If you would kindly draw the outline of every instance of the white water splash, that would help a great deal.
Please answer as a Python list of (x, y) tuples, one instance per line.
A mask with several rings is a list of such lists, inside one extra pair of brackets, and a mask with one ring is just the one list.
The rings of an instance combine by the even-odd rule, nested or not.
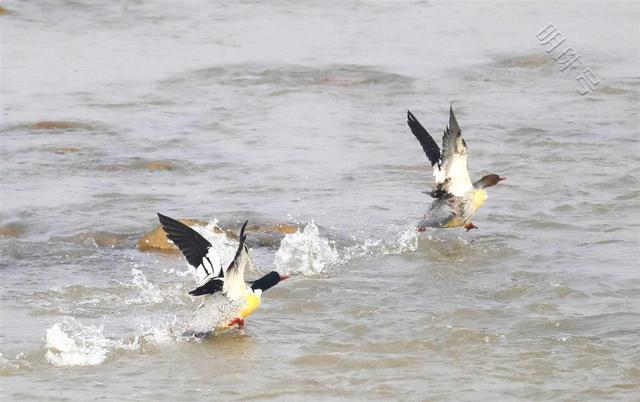
[(46, 330), (46, 336), (45, 347), (47, 350), (45, 357), (50, 363), (56, 366), (77, 366), (98, 365), (105, 361), (109, 353), (116, 349), (123, 349), (132, 350), (138, 348), (138, 338), (136, 337), (133, 341), (129, 342), (119, 339), (115, 340), (105, 338), (102, 333), (102, 328), (91, 326), (85, 326), (70, 318), (62, 322), (56, 323), (50, 328)]
[(193, 226), (194, 231), (195, 230), (208, 240), (219, 255), (223, 268), (229, 265), (234, 257), (238, 246), (238, 241), (230, 238), (222, 231), (223, 229), (219, 227), (216, 220), (212, 220), (205, 226)]
[(346, 249), (341, 260), (342, 265), (346, 264), (354, 258), (371, 257), (378, 257), (388, 255), (398, 255), (408, 251), (417, 251), (419, 234), (412, 225), (411, 227), (397, 230), (396, 234), (388, 240), (378, 239), (365, 239), (363, 243)]
[(136, 268), (132, 268), (131, 273), (132, 276), (131, 285), (126, 286), (138, 290), (138, 297), (124, 301), (127, 304), (154, 303), (159, 303), (164, 302), (165, 296), (161, 290), (154, 284), (150, 282), (142, 271)]
[[(24, 358), (25, 354), (22, 352), (16, 355), (14, 359), (7, 358), (0, 352), (0, 377), (14, 374), (19, 370), (31, 366), (30, 362)], [(0, 392), (2, 389), (0, 387)]]
[(302, 231), (299, 230), (292, 234), (287, 234), (282, 240), (279, 248), (275, 256), (275, 265), (280, 271), (288, 273), (300, 273), (304, 275), (314, 275), (324, 272), (327, 267), (338, 262), (339, 258), (337, 252), (327, 239), (321, 237), (318, 228), (312, 220)]
[(172, 317), (165, 317), (159, 320), (146, 319), (144, 323), (139, 324), (135, 332), (137, 337), (140, 339), (142, 344), (153, 344), (158, 345), (163, 344), (167, 344), (172, 342), (181, 340), (181, 335), (187, 325), (180, 321), (176, 315)]
[(4, 356), (0, 351), (0, 373), (1, 371), (1, 370), (6, 368), (9, 367), (11, 362), (6, 358)]
[(390, 244), (387, 254), (401, 254), (407, 251), (414, 251), (418, 249), (418, 244), (419, 232), (416, 231), (415, 227), (412, 226), (409, 228), (399, 232), (394, 242)]

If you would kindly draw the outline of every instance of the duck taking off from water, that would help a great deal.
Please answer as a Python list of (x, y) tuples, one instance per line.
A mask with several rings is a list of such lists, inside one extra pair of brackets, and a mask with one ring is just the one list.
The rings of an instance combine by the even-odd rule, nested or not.
[(478, 227), (471, 222), (476, 210), (481, 207), (488, 197), (485, 188), (490, 187), (507, 178), (494, 174), (489, 174), (472, 183), (468, 171), (468, 150), (452, 108), (450, 107), (449, 123), (444, 132), (441, 151), (436, 142), (410, 111), (407, 112), (407, 122), (412, 132), (420, 143), (433, 169), (433, 174), (435, 181), (433, 191), (427, 192), (434, 200), (423, 217), (418, 223), (417, 230), (422, 232), (428, 228), (441, 228), (464, 227), (467, 231)]
[(183, 253), (189, 264), (196, 269), (197, 274), (199, 269), (206, 271), (206, 275), (200, 282), (200, 286), (188, 293), (194, 296), (205, 296), (205, 300), (195, 313), (190, 332), (197, 333), (205, 333), (213, 330), (229, 328), (236, 325), (241, 329), (244, 325), (244, 320), (260, 306), (262, 293), (289, 277), (273, 271), (254, 281), (247, 283), (244, 278), (245, 269), (250, 264), (249, 249), (245, 243), (246, 239), (245, 229), (249, 221), (245, 221), (240, 231), (238, 248), (233, 259), (225, 271), (221, 268), (220, 259), (210, 242), (193, 229), (178, 221), (158, 213), (159, 220), (169, 239), (173, 241)]

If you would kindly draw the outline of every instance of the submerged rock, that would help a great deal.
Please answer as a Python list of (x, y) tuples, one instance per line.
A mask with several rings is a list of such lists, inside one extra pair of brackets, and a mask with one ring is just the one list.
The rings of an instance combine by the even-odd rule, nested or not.
[[(298, 230), (297, 226), (289, 224), (253, 224), (246, 227), (246, 232), (258, 234), (257, 239), (257, 245), (262, 246), (272, 246), (279, 242), (284, 235), (294, 233)], [(178, 250), (176, 246), (168, 240), (166, 234), (159, 224), (151, 231), (143, 235), (138, 242), (138, 248), (142, 251), (174, 251)], [(177, 219), (181, 222), (189, 226), (207, 226), (208, 222), (202, 220), (192, 219)], [(232, 230), (215, 227), (213, 229), (215, 233), (222, 233), (231, 239), (238, 240), (237, 234)], [(256, 244), (255, 238), (248, 242)]]
[(298, 229), (298, 226), (287, 224), (254, 224), (252, 225), (248, 225), (246, 229), (251, 234), (247, 240), (247, 244), (251, 247), (264, 247), (277, 249), (280, 245), (285, 235), (296, 233)]
[(73, 121), (41, 121), (35, 123), (26, 125), (29, 129), (34, 130), (74, 130), (93, 129), (90, 125), (85, 123)]
[(3, 15), (5, 15), (13, 13), (13, 11), (7, 9), (1, 6), (0, 7), (0, 16)]
[(177, 169), (176, 165), (170, 162), (165, 161), (151, 160), (135, 160), (128, 163), (114, 163), (101, 165), (97, 167), (98, 170), (109, 171), (109, 172), (114, 171), (141, 170), (146, 170), (154, 172), (167, 171), (172, 171)]
[(78, 244), (89, 245), (107, 248), (125, 248), (131, 244), (131, 241), (127, 235), (117, 234), (109, 232), (99, 231), (94, 232), (87, 232), (68, 237), (60, 238), (52, 238), (55, 240), (63, 240)]
[(551, 56), (545, 55), (541, 55), (538, 54), (534, 55), (528, 55), (516, 56), (504, 58), (498, 61), (497, 64), (499, 67), (508, 68), (534, 68), (541, 67), (553, 64)]
[(51, 149), (52, 152), (58, 154), (62, 154), (75, 153), (80, 152), (80, 148), (70, 146), (68, 147), (56, 147)]
[(9, 224), (1, 226), (0, 227), (0, 237), (15, 237), (13, 238), (19, 237), (23, 235), (25, 231), (25, 229), (23, 226), (16, 223), (11, 223), (13, 224)]
[(298, 231), (299, 227), (295, 225), (289, 224), (255, 224), (253, 225), (247, 225), (246, 231), (252, 232), (273, 233), (288, 234), (292, 234)]
[(175, 169), (175, 165), (169, 162), (163, 161), (148, 160), (146, 161), (138, 161), (132, 164), (134, 167), (140, 169), (144, 169), (152, 171), (171, 171)]
[[(169, 241), (164, 231), (160, 225), (158, 225), (151, 231), (145, 234), (138, 242), (138, 248), (142, 251), (173, 251), (178, 249), (173, 243)], [(204, 226), (208, 225), (206, 221), (191, 219), (177, 219), (181, 222), (189, 226), (199, 225)]]

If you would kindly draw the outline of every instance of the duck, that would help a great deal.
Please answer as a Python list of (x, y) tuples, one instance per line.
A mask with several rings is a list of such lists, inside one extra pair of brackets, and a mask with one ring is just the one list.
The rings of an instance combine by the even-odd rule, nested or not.
[(246, 319), (258, 309), (261, 303), (262, 293), (290, 277), (273, 271), (254, 281), (245, 281), (245, 271), (250, 262), (249, 249), (246, 243), (245, 229), (249, 221), (245, 221), (240, 230), (238, 238), (239, 243), (234, 257), (226, 269), (222, 269), (220, 258), (212, 244), (192, 228), (172, 218), (158, 213), (158, 218), (167, 236), (179, 248), (190, 265), (195, 269), (205, 275), (197, 287), (188, 293), (192, 296), (202, 296), (206, 299), (198, 308), (192, 320), (190, 333), (203, 333), (218, 330), (231, 328), (235, 326), (240, 329), (244, 327)]
[(468, 149), (451, 104), (449, 112), (449, 123), (444, 132), (441, 149), (433, 138), (411, 112), (407, 110), (407, 123), (413, 134), (418, 140), (430, 163), (433, 170), (434, 183), (433, 190), (425, 192), (434, 199), (421, 220), (417, 224), (417, 231), (421, 232), (429, 228), (449, 228), (464, 227), (467, 231), (479, 228), (471, 221), (477, 210), (484, 204), (488, 197), (486, 189), (495, 185), (507, 178), (493, 173), (485, 175), (475, 182), (471, 181), (468, 170)]

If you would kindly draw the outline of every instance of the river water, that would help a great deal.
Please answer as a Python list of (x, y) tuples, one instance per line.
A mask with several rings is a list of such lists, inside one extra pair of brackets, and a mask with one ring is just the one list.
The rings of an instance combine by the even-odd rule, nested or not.
[[(640, 82), (639, 8), (637, 3), (587, 3), (272, 2), (45, 1), (5, 1), (0, 19), (2, 120), (1, 124), (0, 397), (6, 400), (192, 400), (213, 399), (342, 400), (640, 400), (640, 163), (639, 128)], [(262, 305), (243, 330), (204, 340), (185, 338), (179, 332), (199, 304), (186, 293), (196, 285), (183, 257), (137, 250), (137, 239), (157, 225), (156, 211), (178, 218), (197, 218), (236, 231), (244, 219), (257, 224), (290, 223), (301, 227), (297, 234), (250, 237), (256, 275), (276, 269), (293, 277), (265, 293)], [(489, 199), (474, 220), (479, 230), (432, 230), (417, 236), (412, 229), (430, 201), (421, 191), (430, 189), (430, 171), (421, 148), (405, 124), (407, 108), (438, 138), (446, 123), (451, 100), (469, 148), (471, 178), (493, 172), (509, 178), (489, 191)], [(565, 38), (561, 47), (548, 54), (536, 35), (551, 22)], [(577, 71), (564, 71), (554, 57), (570, 46), (581, 58)], [(600, 83), (581, 97), (576, 74), (589, 67)], [(233, 253), (234, 242), (211, 237), (224, 253)]]

